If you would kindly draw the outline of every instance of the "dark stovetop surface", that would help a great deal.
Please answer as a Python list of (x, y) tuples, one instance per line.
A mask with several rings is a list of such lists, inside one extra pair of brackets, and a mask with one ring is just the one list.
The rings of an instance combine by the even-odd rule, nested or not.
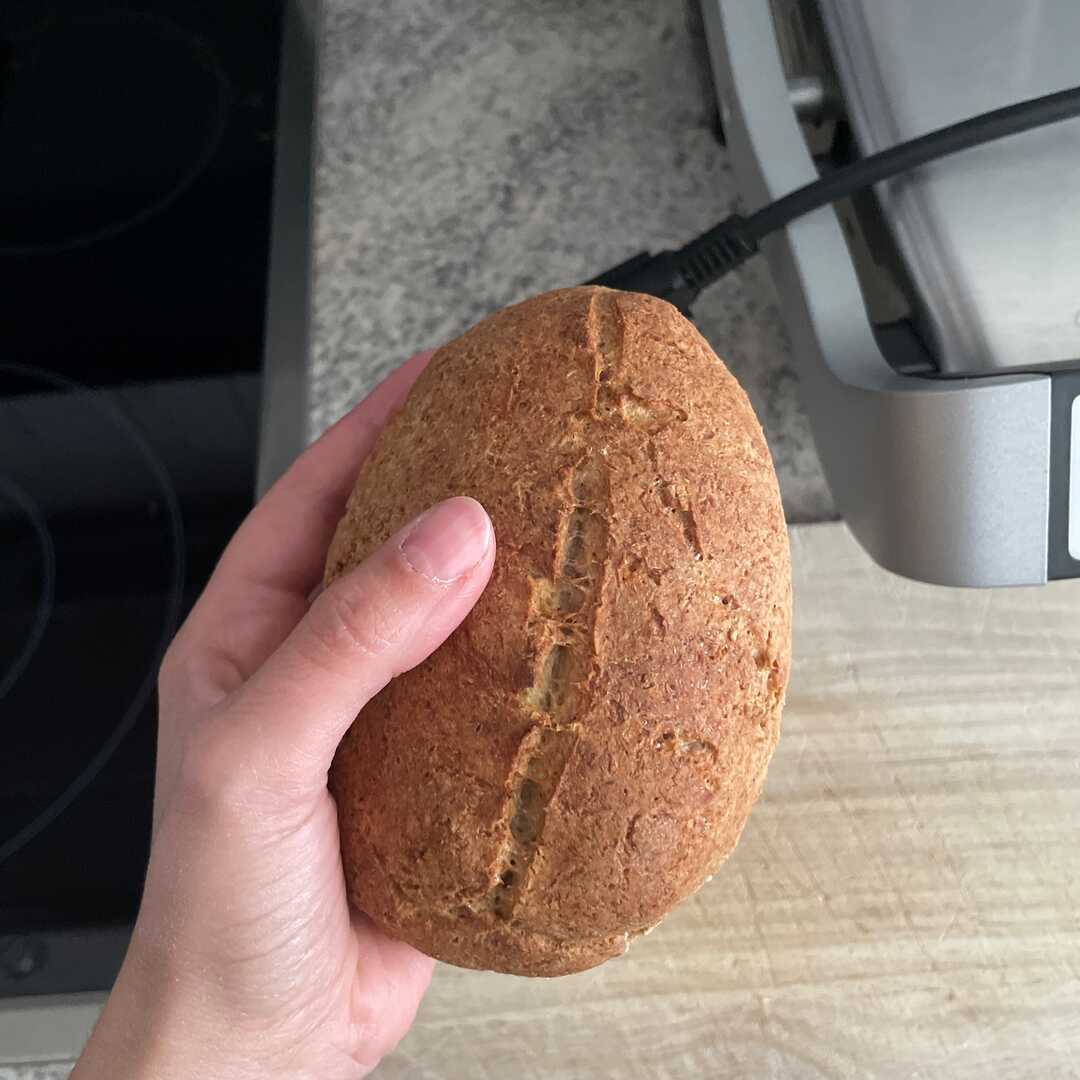
[(94, 950), (95, 933), (119, 942), (138, 905), (148, 840), (155, 732), (154, 680), (160, 654), (252, 500), (259, 419), (282, 4), (270, 2), (8, 0), (0, 10), (0, 552), (0, 720), (5, 768), (0, 783), (0, 995), (105, 987), (119, 958), (118, 948)]

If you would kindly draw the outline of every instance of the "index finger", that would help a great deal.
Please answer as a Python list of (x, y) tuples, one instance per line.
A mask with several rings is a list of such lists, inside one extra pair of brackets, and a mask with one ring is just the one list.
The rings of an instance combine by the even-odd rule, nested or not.
[(310, 591), (320, 581), (325, 555), (359, 467), (370, 452), (384, 424), (405, 399), (414, 382), (433, 354), (433, 350), (417, 354), (392, 373), (364, 400), (330, 428), (300, 456), (251, 511), (229, 543), (181, 632), (188, 641), (226, 649), (228, 661), (247, 675), (275, 648), (305, 611)]

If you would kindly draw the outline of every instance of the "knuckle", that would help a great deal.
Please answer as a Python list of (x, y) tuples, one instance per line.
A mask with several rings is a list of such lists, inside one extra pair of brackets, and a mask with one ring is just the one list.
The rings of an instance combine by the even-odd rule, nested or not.
[(202, 643), (192, 648), (180, 632), (165, 652), (158, 670), (158, 687), (162, 702), (184, 708), (207, 706), (214, 703), (241, 684), (245, 678), (245, 672), (228, 650), (210, 643)]
[(328, 658), (381, 657), (398, 645), (401, 635), (396, 613), (377, 588), (346, 587), (328, 589), (317, 599), (312, 623), (313, 635), (317, 648)]
[(173, 687), (183, 682), (186, 665), (185, 655), (180, 637), (175, 637), (165, 651), (158, 669), (158, 682), (161, 687)]
[(260, 797), (260, 787), (249, 763), (215, 732), (211, 731), (193, 737), (185, 749), (173, 795), (174, 808), (183, 815), (214, 819), (243, 817), (254, 809)]

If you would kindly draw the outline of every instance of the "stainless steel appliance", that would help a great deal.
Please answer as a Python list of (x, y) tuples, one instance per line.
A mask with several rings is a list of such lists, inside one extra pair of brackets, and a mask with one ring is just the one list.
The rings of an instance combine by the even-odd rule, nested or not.
[[(910, 577), (948, 585), (981, 586), (1039, 583), (1080, 574), (1080, 352), (1080, 121), (1072, 120), (965, 151), (884, 183), (866, 195), (804, 216), (761, 244), (778, 286), (817, 446), (839, 509), (861, 543), (884, 566)], [(773, 0), (701, 0), (723, 129), (749, 210), (770, 202), (840, 164), (988, 110), (1074, 86), (1079, 82), (1073, 44), (1080, 39), (1080, 6), (1068, 0), (1020, 6), (1007, 0)]]

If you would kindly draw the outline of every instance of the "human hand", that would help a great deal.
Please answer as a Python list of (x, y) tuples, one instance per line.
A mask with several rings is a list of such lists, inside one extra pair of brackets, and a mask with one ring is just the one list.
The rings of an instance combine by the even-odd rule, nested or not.
[(427, 353), (406, 364), (308, 450), (250, 514), (225, 552), (208, 586), (168, 651), (159, 676), (160, 724), (152, 849), (143, 901), (127, 957), (106, 1009), (74, 1073), (74, 1080), (216, 1077), (354, 1078), (366, 1075), (406, 1032), (430, 978), (432, 962), (409, 946), (388, 939), (346, 904), (335, 807), (325, 782), (336, 746), (361, 707), (393, 677), (417, 664), (438, 647), (469, 611), (489, 580), (495, 542), (487, 515), (472, 499), (449, 500), (406, 527), (361, 565), (308, 603), (359, 463), (427, 360)]

